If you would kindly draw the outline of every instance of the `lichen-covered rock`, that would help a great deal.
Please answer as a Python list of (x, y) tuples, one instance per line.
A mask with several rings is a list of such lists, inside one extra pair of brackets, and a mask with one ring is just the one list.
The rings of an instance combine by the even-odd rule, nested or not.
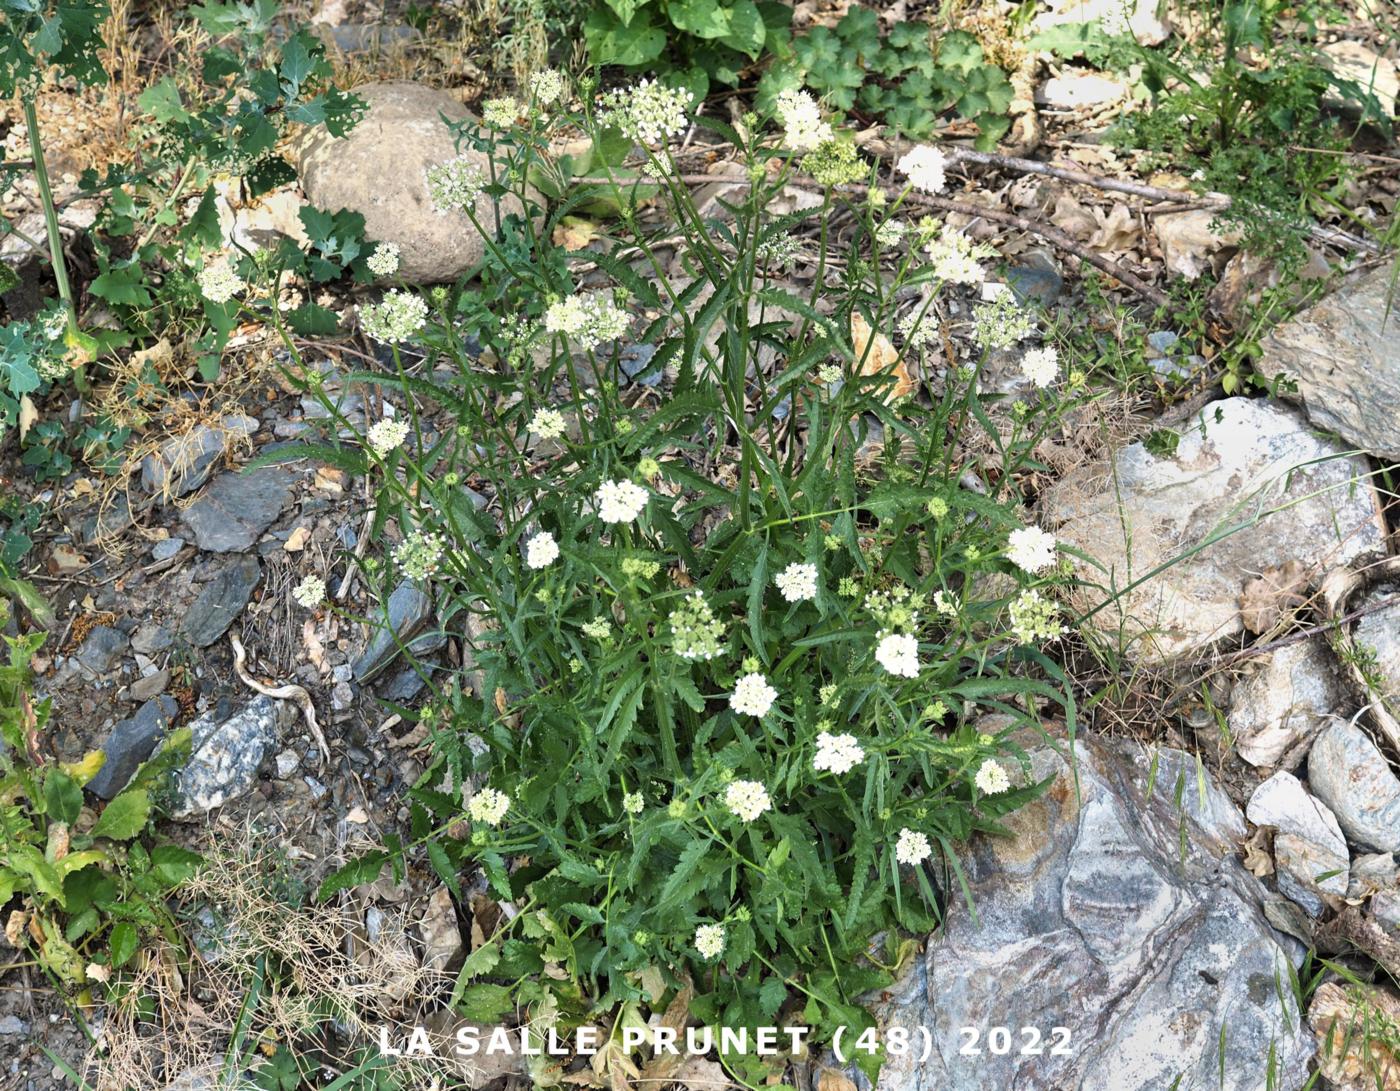
[(1382, 554), (1386, 535), (1366, 460), (1345, 455), (1345, 448), (1319, 437), (1295, 411), (1260, 399), (1230, 398), (1208, 405), (1183, 429), (1173, 453), (1154, 453), (1142, 442), (1122, 448), (1110, 460), (1072, 472), (1046, 492), (1042, 505), (1045, 526), (1103, 567), (1076, 559), (1076, 572), (1085, 583), (1076, 605), (1096, 611), (1090, 621), (1110, 638), (1122, 640), (1133, 659), (1161, 662), (1242, 632), (1240, 598), (1245, 584), (1265, 569), (1296, 560), (1312, 571)]
[(1400, 999), (1383, 987), (1329, 982), (1318, 988), (1309, 1007), (1308, 1020), (1318, 1042), (1318, 1069), (1336, 1091), (1400, 1091)]
[(1385, 264), (1347, 282), (1319, 302), (1273, 330), (1263, 339), (1257, 369), (1270, 379), (1283, 375), (1294, 381), (1310, 421), (1337, 434), (1353, 445), (1382, 457), (1400, 459), (1400, 353), (1400, 315), (1390, 307), (1391, 269)]
[(1297, 777), (1286, 771), (1280, 771), (1258, 786), (1248, 803), (1246, 815), (1254, 825), (1275, 828), (1274, 849), (1279, 891), (1315, 917), (1325, 908), (1321, 895), (1344, 896), (1348, 890), (1350, 861), (1348, 846), (1336, 817), (1325, 803), (1309, 794)]
[[(1375, 695), (1387, 700), (1393, 714), (1400, 716), (1400, 584), (1383, 584), (1375, 587), (1357, 600), (1353, 608), (1367, 612), (1358, 620), (1352, 635), (1352, 644), (1374, 662), (1380, 693)], [(1389, 600), (1390, 605), (1381, 605)]]
[(1356, 724), (1335, 718), (1319, 735), (1309, 753), (1308, 766), (1309, 781), (1313, 792), (1331, 808), (1352, 843), (1365, 850), (1383, 853), (1400, 852), (1400, 782), (1372, 739)]
[[(425, 173), (428, 168), (463, 155), (487, 168), (487, 156), (464, 145), (459, 153), (449, 122), (465, 122), (470, 115), (463, 105), (446, 92), (408, 81), (390, 81), (357, 86), (353, 92), (369, 105), (366, 114), (347, 135), (335, 139), (322, 129), (311, 130), (295, 149), (296, 166), (308, 201), (315, 207), (334, 211), (344, 208), (364, 215), (367, 238), (396, 245), (400, 253), (399, 276), (412, 283), (431, 283), (454, 280), (480, 261), (486, 248), (481, 235), (465, 212), (438, 212), (428, 194)], [(491, 196), (481, 195), (475, 209), (478, 222), (489, 226), (495, 217)], [(510, 195), (502, 200), (501, 218), (523, 213), (520, 199)]]
[[(950, 895), (946, 925), (895, 986), (875, 1000), (876, 1015), (887, 1026), (930, 1029), (934, 1051), (926, 1061), (910, 1055), (890, 1057), (878, 1083), (883, 1091), (1060, 1091), (1158, 1091), (1170, 1087), (1217, 1087), (1238, 1088), (1258, 1088), (1272, 1049), (1281, 1075), (1280, 1091), (1301, 1087), (1314, 1046), (1287, 989), (1274, 986), (1302, 956), (1295, 943), (1272, 932), (1261, 912), (1262, 889), (1235, 859), (1234, 846), (1206, 810), (1203, 825), (1181, 812), (1161, 785), (1147, 799), (1144, 763), (1103, 742), (1082, 738), (1078, 741), (1078, 793), (1067, 762), (1048, 748), (1033, 753), (1034, 776), (1056, 778), (1043, 797), (1006, 819), (1011, 838), (976, 838), (961, 859), (978, 916), (975, 920), (960, 895)], [(1002, 1055), (986, 1048), (991, 1027), (1010, 1027), (1017, 1047)], [(1021, 1027), (1040, 1028), (1046, 1049), (1038, 1054), (1021, 1053)], [(979, 1028), (980, 1055), (964, 1055), (962, 1027)], [(1062, 1054), (1050, 1051), (1054, 1027), (1068, 1028), (1070, 1048)]]
[(277, 703), (260, 695), (232, 716), (224, 706), (201, 717), (190, 725), (192, 750), (189, 758), (175, 779), (178, 801), (170, 816), (181, 820), (199, 817), (241, 795), (252, 787), (264, 758), (276, 747), (278, 739)]
[(1239, 756), (1254, 766), (1268, 768), (1277, 764), (1287, 753), (1299, 753), (1341, 703), (1346, 695), (1327, 647), (1319, 638), (1281, 647), (1254, 660), (1247, 673), (1233, 688), (1227, 722)]

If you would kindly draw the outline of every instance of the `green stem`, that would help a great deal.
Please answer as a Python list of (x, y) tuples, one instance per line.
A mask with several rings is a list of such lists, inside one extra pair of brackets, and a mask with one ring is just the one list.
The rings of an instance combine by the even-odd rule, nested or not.
[(45, 217), (51, 261), (57, 289), (66, 312), (68, 333), (71, 339), (76, 338), (78, 331), (76, 312), (64, 257), (58, 218), (47, 172), (39, 129), (35, 102), (32, 96), (24, 96), (22, 102), (31, 149), (34, 173)]

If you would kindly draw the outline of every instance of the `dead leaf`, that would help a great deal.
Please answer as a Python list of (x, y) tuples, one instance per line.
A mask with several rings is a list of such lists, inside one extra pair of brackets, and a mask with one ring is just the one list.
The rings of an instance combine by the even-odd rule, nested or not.
[(705, 1057), (697, 1056), (689, 1056), (672, 1077), (675, 1082), (693, 1091), (712, 1091), (736, 1085), (728, 1078), (720, 1064)]
[(348, 477), (343, 471), (326, 467), (317, 468), (313, 484), (315, 489), (332, 493), (337, 495), (342, 494)]
[(1243, 865), (1257, 877), (1263, 878), (1275, 872), (1271, 846), (1272, 837), (1268, 827), (1261, 827), (1243, 844)]
[(843, 1073), (833, 1068), (824, 1067), (819, 1070), (816, 1082), (816, 1091), (857, 1091), (855, 1083)]
[(1094, 217), (1075, 197), (1066, 193), (1058, 197), (1053, 211), (1050, 216), (1050, 223), (1075, 238), (1086, 239), (1098, 229), (1098, 222)]
[(574, 252), (581, 250), (588, 246), (598, 235), (598, 225), (592, 221), (582, 217), (565, 216), (554, 229), (551, 241), (557, 246), (561, 246), (565, 251)]
[(1244, 626), (1251, 633), (1256, 635), (1273, 629), (1282, 619), (1285, 613), (1290, 613), (1305, 601), (1308, 578), (1306, 567), (1295, 558), (1280, 567), (1271, 567), (1264, 570), (1259, 577), (1246, 584), (1240, 599), (1240, 611)]
[(31, 428), (41, 418), (38, 410), (27, 394), (20, 397), (20, 408), (18, 421), (19, 437), (22, 442)]
[(1128, 207), (1122, 203), (1116, 203), (1109, 213), (1105, 214), (1097, 207), (1092, 210), (1098, 225), (1097, 230), (1089, 237), (1088, 244), (1091, 248), (1105, 252), (1124, 252), (1133, 248), (1139, 240), (1140, 236), (1139, 226)]
[(884, 376), (892, 373), (895, 379), (894, 385), (885, 394), (886, 404), (890, 404), (913, 393), (916, 387), (897, 351), (887, 336), (874, 331), (866, 320), (859, 312), (853, 311), (850, 320), (851, 333), (855, 358), (860, 364), (862, 376)]
[(300, 526), (293, 530), (284, 544), (284, 551), (293, 553), (302, 551), (311, 537), (310, 527)]

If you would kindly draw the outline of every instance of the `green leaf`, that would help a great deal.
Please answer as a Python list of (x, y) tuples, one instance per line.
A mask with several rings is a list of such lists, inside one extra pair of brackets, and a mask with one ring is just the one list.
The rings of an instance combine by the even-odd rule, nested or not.
[(668, 14), (672, 22), (677, 28), (705, 39), (721, 38), (731, 33), (730, 13), (715, 0), (673, 0), (668, 9)]
[(339, 318), (333, 310), (308, 301), (284, 314), (288, 324), (294, 333), (306, 337), (321, 337), (334, 336), (340, 332)]
[(447, 887), (451, 894), (460, 902), (462, 895), (459, 878), (446, 850), (438, 840), (429, 840), (426, 845), (426, 849), (430, 864), (438, 877)]
[(767, 33), (767, 27), (757, 4), (750, 0), (738, 0), (730, 10), (730, 30), (721, 39), (723, 44), (746, 54), (752, 59), (756, 60), (762, 52)]
[(584, 37), (590, 57), (595, 64), (613, 64), (629, 67), (646, 65), (661, 55), (666, 45), (666, 32), (651, 24), (651, 11), (645, 11), (634, 18), (631, 24), (624, 24), (609, 10), (600, 7), (594, 9), (584, 24)]
[(513, 997), (513, 990), (501, 985), (482, 983), (470, 987), (464, 990), (457, 1006), (458, 1013), (467, 1019), (482, 1023), (496, 1023), (505, 1015), (515, 1011), (515, 1003)]
[(648, 0), (605, 0), (606, 4), (616, 15), (619, 21), (625, 25), (629, 25), (636, 11), (645, 4)]
[(183, 105), (177, 85), (171, 77), (165, 77), (146, 89), (138, 96), (137, 105), (161, 124), (187, 119), (190, 115)]
[(382, 850), (373, 850), (365, 855), (349, 862), (331, 874), (321, 883), (316, 896), (318, 902), (324, 903), (337, 893), (377, 879), (384, 865), (389, 859), (388, 853)]
[(99, 817), (92, 831), (93, 838), (105, 837), (115, 840), (128, 840), (136, 836), (144, 829), (151, 809), (150, 795), (143, 789), (124, 791), (110, 802)]
[(47, 774), (44, 783), (44, 796), (46, 813), (51, 819), (69, 825), (75, 822), (81, 810), (83, 798), (82, 789), (74, 779), (57, 767), (52, 767)]
[(111, 968), (118, 968), (125, 964), (136, 952), (139, 947), (139, 933), (135, 925), (129, 922), (124, 921), (114, 924), (108, 937)]
[(204, 863), (203, 857), (198, 853), (170, 843), (158, 845), (151, 849), (150, 856), (151, 868), (165, 886), (172, 888), (179, 886), (190, 878)]
[(765, 1017), (771, 1018), (776, 1015), (787, 997), (787, 986), (781, 978), (768, 976), (758, 990), (758, 1000), (759, 1008)]
[(89, 286), (90, 292), (111, 303), (136, 307), (148, 307), (153, 305), (153, 300), (145, 284), (144, 271), (137, 262), (110, 268), (92, 281)]

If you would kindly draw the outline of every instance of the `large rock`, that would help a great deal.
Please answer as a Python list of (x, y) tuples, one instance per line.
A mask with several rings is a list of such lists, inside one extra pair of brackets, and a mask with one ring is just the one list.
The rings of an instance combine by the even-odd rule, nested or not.
[(284, 467), (268, 466), (247, 473), (229, 472), (216, 478), (201, 497), (183, 511), (182, 518), (193, 533), (200, 549), (213, 552), (238, 552), (249, 549), (278, 516), (291, 498), (293, 476)]
[(223, 705), (191, 724), (191, 754), (176, 780), (177, 803), (170, 817), (177, 819), (197, 818), (241, 795), (252, 787), (264, 758), (275, 749), (278, 739), (277, 704), (265, 696), (260, 696), (233, 714)]
[(1318, 1068), (1333, 1091), (1400, 1091), (1400, 997), (1381, 986), (1333, 981), (1320, 985), (1309, 1006), (1308, 1021), (1318, 1040)]
[(1313, 792), (1331, 808), (1341, 826), (1353, 843), (1364, 850), (1383, 853), (1400, 852), (1400, 782), (1371, 738), (1356, 724), (1335, 718), (1319, 735), (1309, 754), (1308, 775)]
[[(464, 145), (459, 154), (449, 122), (465, 122), (470, 116), (465, 107), (448, 93), (405, 80), (356, 86), (354, 93), (368, 103), (367, 115), (344, 137), (334, 139), (320, 127), (308, 133), (295, 150), (296, 166), (309, 203), (330, 211), (346, 208), (364, 215), (366, 237), (398, 246), (400, 253), (399, 275), (409, 282), (428, 283), (454, 280), (483, 258), (485, 243), (469, 217), (463, 212), (439, 213), (428, 195), (425, 174), (428, 168), (465, 154), (486, 169), (488, 157)], [(482, 194), (476, 201), (476, 218), (483, 226), (494, 222), (493, 198)], [(501, 218), (523, 212), (520, 200), (512, 195), (502, 199)]]
[[(1233, 844), (1205, 810), (1185, 816), (1162, 784), (1146, 799), (1147, 764), (1103, 743), (1081, 737), (1078, 743), (1078, 792), (1067, 761), (1047, 748), (1032, 754), (1034, 776), (1056, 778), (1041, 798), (1003, 820), (1013, 836), (975, 838), (962, 858), (977, 920), (953, 885), (944, 929), (930, 940), (926, 952), (874, 1006), (881, 1023), (930, 1032), (933, 1052), (922, 1062), (917, 1054), (890, 1057), (877, 1086), (888, 1091), (1144, 1091), (1168, 1088), (1259, 1088), (1271, 1049), (1276, 1054), (1280, 1091), (1293, 1091), (1304, 1082), (1313, 1045), (1284, 981), (1303, 952), (1270, 929), (1261, 912), (1262, 888), (1236, 861)], [(1021, 1054), (1023, 1026), (1042, 1030), (1044, 1051), (1035, 1056)], [(989, 1049), (988, 1030), (1010, 1027), (1015, 1047), (1003, 1054)], [(979, 1028), (980, 1055), (963, 1055), (964, 1027)], [(1068, 1028), (1067, 1051), (1052, 1052), (1055, 1027)]]
[(1246, 813), (1252, 824), (1275, 828), (1274, 849), (1279, 891), (1314, 916), (1320, 915), (1325, 906), (1322, 895), (1345, 897), (1349, 886), (1350, 859), (1348, 847), (1337, 818), (1325, 803), (1309, 794), (1297, 777), (1286, 771), (1280, 771), (1258, 786), (1249, 801)]
[(1391, 269), (1387, 263), (1346, 282), (1328, 296), (1265, 336), (1257, 369), (1269, 379), (1282, 375), (1294, 381), (1309, 418), (1319, 427), (1335, 432), (1356, 447), (1386, 458), (1400, 459), (1400, 353), (1400, 314), (1390, 307)]
[(243, 555), (238, 557), (204, 587), (180, 621), (180, 632), (193, 647), (207, 647), (222, 637), (245, 607), (261, 578), (260, 564), (256, 556)]
[(101, 799), (111, 800), (125, 788), (140, 766), (153, 752), (179, 713), (178, 703), (170, 696), (162, 696), (142, 704), (135, 715), (116, 724), (103, 746), (104, 762), (100, 770), (85, 786)]
[(1240, 598), (1244, 585), (1265, 569), (1294, 560), (1316, 570), (1383, 553), (1386, 534), (1366, 461), (1315, 435), (1295, 411), (1260, 399), (1230, 398), (1207, 405), (1183, 430), (1173, 453), (1154, 454), (1141, 442), (1117, 451), (1110, 464), (1092, 464), (1073, 472), (1047, 491), (1042, 504), (1045, 522), (1061, 539), (1098, 562), (1074, 561), (1083, 584), (1076, 606), (1095, 611), (1090, 621), (1112, 639), (1120, 638), (1135, 658), (1160, 662), (1242, 632)]
[(144, 490), (170, 498), (180, 497), (194, 490), (206, 481), (217, 459), (223, 454), (230, 442), (247, 438), (258, 430), (258, 421), (245, 415), (231, 415), (221, 419), (215, 426), (197, 424), (188, 432), (171, 438), (143, 459), (141, 480)]
[(1289, 754), (1301, 755), (1301, 750), (1345, 699), (1345, 691), (1326, 646), (1319, 637), (1285, 646), (1257, 658), (1250, 666), (1250, 672), (1237, 683), (1231, 695), (1227, 722), (1239, 756), (1256, 767), (1273, 767)]
[(1400, 716), (1400, 585), (1385, 584), (1373, 588), (1356, 602), (1354, 609), (1367, 611), (1358, 621), (1352, 635), (1353, 645), (1372, 659), (1375, 669), (1375, 680), (1381, 692), (1372, 696), (1384, 698), (1393, 714)]

